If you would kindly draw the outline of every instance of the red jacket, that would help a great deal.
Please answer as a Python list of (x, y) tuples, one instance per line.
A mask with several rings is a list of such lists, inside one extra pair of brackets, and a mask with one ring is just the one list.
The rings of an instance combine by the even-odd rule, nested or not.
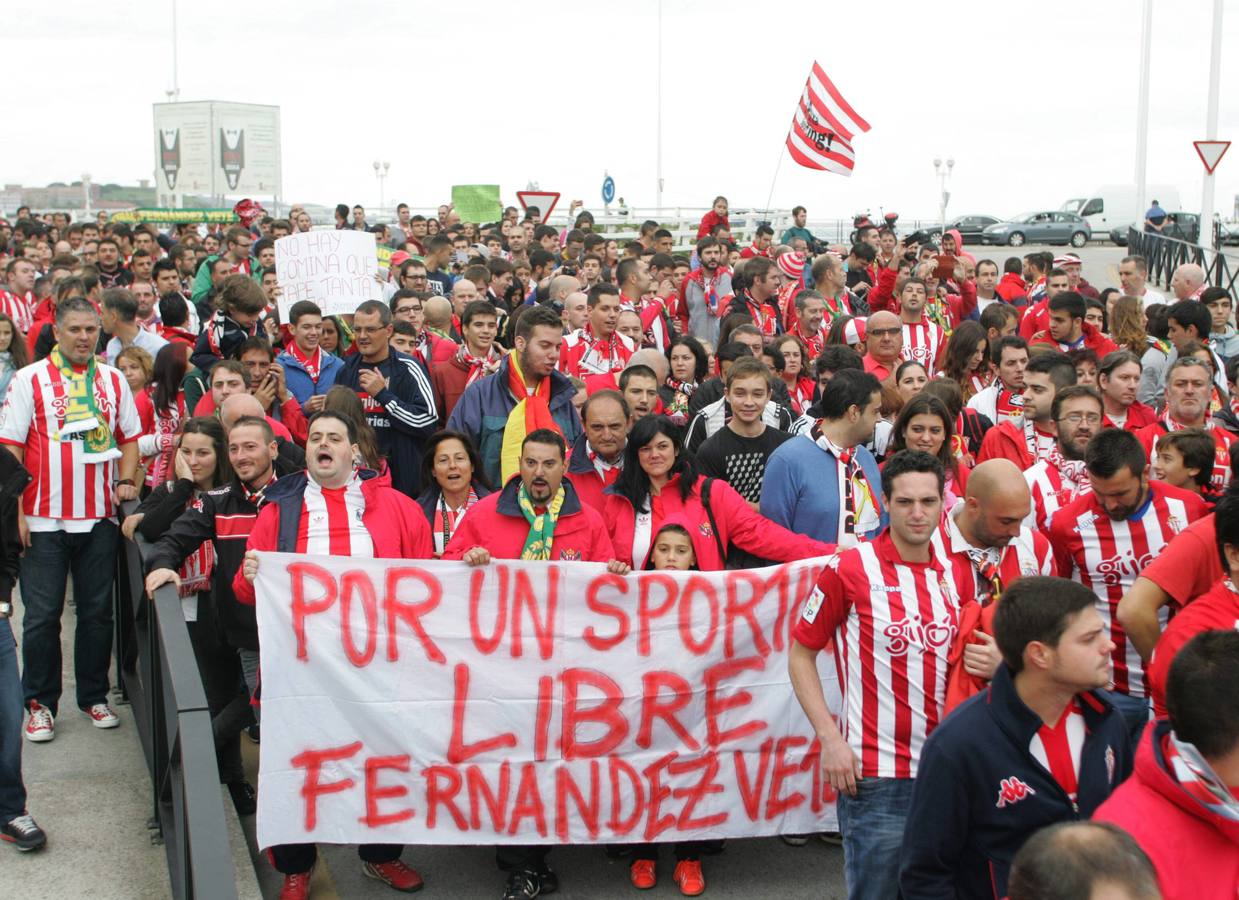
[(1163, 896), (1169, 900), (1234, 900), (1239, 884), (1239, 822), (1228, 820), (1206, 808), (1186, 791), (1168, 768), (1164, 747), (1171, 730), (1169, 721), (1161, 721), (1146, 729), (1137, 753), (1134, 772), (1094, 814), (1095, 819), (1118, 825), (1130, 834), (1149, 857), (1156, 868)]
[(1019, 335), (1026, 340), (1031, 340), (1039, 332), (1048, 330), (1049, 318), (1048, 299), (1042, 299), (1026, 309), (1021, 319), (1019, 327)]
[[(709, 517), (701, 500), (701, 488), (704, 478), (699, 477), (686, 501), (680, 498), (679, 475), (674, 475), (657, 498), (652, 498), (653, 517), (651, 538), (668, 519), (674, 518), (692, 523), (693, 530), (708, 538), (698, 552), (697, 569), (704, 571), (725, 569), (725, 559), (718, 553), (719, 542), (725, 549), (733, 545), (756, 556), (778, 562), (785, 562), (834, 553), (835, 547), (790, 531), (754, 511), (735, 489), (722, 480), (713, 478), (710, 491), (710, 504), (718, 530), (718, 540), (714, 539)], [(617, 557), (635, 568), (642, 568), (647, 560), (632, 560), (636, 520), (634, 509), (627, 498), (609, 492), (606, 496), (606, 520)]]
[(986, 433), (977, 456), (978, 464), (992, 458), (1003, 458), (1011, 460), (1022, 470), (1026, 470), (1039, 462), (1028, 449), (1023, 427), (1008, 421), (1003, 421), (990, 428)]
[[(1093, 325), (1087, 322), (1082, 322), (1082, 332), (1083, 342), (1080, 348), (1093, 350), (1097, 355), (1099, 361), (1118, 348), (1107, 336), (1103, 334)], [(1050, 335), (1049, 330), (1037, 332), (1030, 341), (1030, 345), (1048, 345), (1063, 352), (1070, 352), (1063, 349), (1061, 344)]]
[(158, 334), (170, 343), (177, 342), (184, 344), (192, 350), (196, 343), (197, 335), (187, 330), (173, 326), (167, 326), (160, 324), (158, 328)]
[(32, 315), (32, 324), (26, 335), (26, 340), (28, 348), (28, 357), (31, 361), (36, 359), (36, 345), (40, 334), (44, 325), (54, 325), (55, 313), (55, 308), (50, 300), (44, 299), (34, 309)]
[(698, 228), (697, 237), (697, 241), (709, 235), (712, 228), (717, 224), (721, 224), (729, 229), (729, 221), (728, 216), (719, 216), (711, 207), (703, 216)]
[(446, 427), (447, 421), (467, 386), (467, 382), (471, 368), (460, 361), (454, 352), (451, 357), (430, 367), (430, 379), (433, 391), (440, 428)]
[(1239, 628), (1239, 595), (1230, 589), (1227, 578), (1217, 582), (1208, 592), (1194, 599), (1174, 615), (1158, 641), (1152, 659), (1146, 669), (1146, 678), (1156, 715), (1161, 718), (1166, 716), (1165, 694), (1170, 667), (1175, 656), (1193, 637), (1205, 631), (1218, 630), (1230, 631)]
[(995, 292), (1000, 298), (1009, 303), (1014, 303), (1018, 300), (1027, 296), (1028, 287), (1021, 275), (1014, 273), (1005, 273), (995, 287)]
[[(362, 473), (361, 488), (366, 503), (361, 521), (373, 540), (375, 558), (398, 559), (428, 559), (433, 557), (433, 545), (426, 517), (415, 502), (392, 487), (389, 474), (379, 475), (367, 470)], [(303, 472), (277, 480), (266, 495), (266, 502), (259, 513), (247, 541), (247, 550), (296, 552), (297, 522), (304, 506), (302, 497), (307, 477)], [(237, 570), (232, 587), (239, 602), (249, 605), (255, 604), (254, 586), (244, 578), (243, 566)], [(295, 517), (284, 522), (281, 529), (281, 516)]]
[[(1156, 423), (1157, 419), (1156, 412), (1150, 407), (1137, 401), (1128, 408), (1127, 418), (1124, 425), (1124, 430), (1135, 432), (1149, 425)], [(1114, 422), (1106, 415), (1103, 419), (1103, 427), (1115, 427)]]
[[(519, 477), (513, 477), (502, 490), (482, 498), (469, 511), (441, 557), (446, 560), (460, 560), (468, 550), (476, 546), (485, 547), (495, 559), (519, 559), (529, 531), (529, 526), (519, 507), (517, 496), (520, 481)], [(600, 514), (592, 508), (583, 504), (569, 479), (564, 479), (563, 484), (566, 494), (554, 532), (551, 555), (552, 560), (565, 561), (608, 562), (615, 557), (606, 527)]]

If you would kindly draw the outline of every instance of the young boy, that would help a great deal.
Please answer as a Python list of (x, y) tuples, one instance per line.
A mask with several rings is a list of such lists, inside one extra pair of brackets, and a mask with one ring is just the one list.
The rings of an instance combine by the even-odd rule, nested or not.
[(1215, 445), (1212, 437), (1201, 428), (1188, 428), (1168, 433), (1159, 439), (1152, 465), (1152, 475), (1154, 479), (1200, 495), (1210, 482), (1215, 459)]
[(1211, 287), (1205, 289), (1201, 294), (1200, 300), (1206, 305), (1211, 315), (1211, 327), (1210, 342), (1220, 357), (1226, 362), (1239, 354), (1239, 334), (1230, 322), (1233, 309), (1231, 297), (1224, 288)]
[[(644, 569), (681, 571), (696, 570), (697, 566), (692, 534), (684, 522), (673, 517), (664, 523), (654, 536)], [(711, 841), (679, 841), (673, 846), (677, 862), (673, 877), (684, 896), (697, 896), (705, 891), (705, 883), (701, 868), (700, 857)], [(646, 891), (656, 886), (656, 867), (659, 845), (654, 843), (635, 845), (632, 849), (632, 861), (630, 867), (630, 880), (634, 887)]]

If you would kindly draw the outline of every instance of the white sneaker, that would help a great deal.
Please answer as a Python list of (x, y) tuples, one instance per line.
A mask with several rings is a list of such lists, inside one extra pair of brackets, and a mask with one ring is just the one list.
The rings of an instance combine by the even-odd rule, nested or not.
[(25, 728), (25, 737), (32, 742), (48, 742), (54, 739), (55, 735), (54, 716), (50, 710), (40, 705), (37, 701), (30, 700), (29, 715)]
[(108, 729), (120, 726), (120, 719), (110, 707), (105, 703), (96, 703), (83, 711), (91, 718), (93, 726), (99, 728)]

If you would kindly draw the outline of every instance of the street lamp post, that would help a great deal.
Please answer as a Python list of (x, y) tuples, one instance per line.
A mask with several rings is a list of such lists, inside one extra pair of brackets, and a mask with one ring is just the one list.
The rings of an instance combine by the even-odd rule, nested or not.
[[(379, 206), (378, 215), (382, 215), (385, 205), (384, 183), (390, 168), (390, 163), (385, 161), (381, 163), (377, 160), (372, 163), (374, 169), (379, 188)], [(376, 214), (376, 223), (378, 218)]]
[(954, 158), (947, 158), (944, 168), (942, 158), (935, 158), (933, 162), (935, 174), (938, 178), (940, 187), (939, 195), (940, 243), (945, 233), (945, 214), (950, 196), (947, 186), (955, 163)]

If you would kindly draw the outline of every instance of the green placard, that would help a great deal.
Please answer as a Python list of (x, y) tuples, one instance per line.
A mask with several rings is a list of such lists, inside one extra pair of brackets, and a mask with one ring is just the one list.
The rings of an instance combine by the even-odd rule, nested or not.
[(498, 221), (502, 215), (502, 208), (500, 200), (500, 187), (496, 185), (457, 185), (452, 187), (452, 205), (463, 221), (479, 224)]

